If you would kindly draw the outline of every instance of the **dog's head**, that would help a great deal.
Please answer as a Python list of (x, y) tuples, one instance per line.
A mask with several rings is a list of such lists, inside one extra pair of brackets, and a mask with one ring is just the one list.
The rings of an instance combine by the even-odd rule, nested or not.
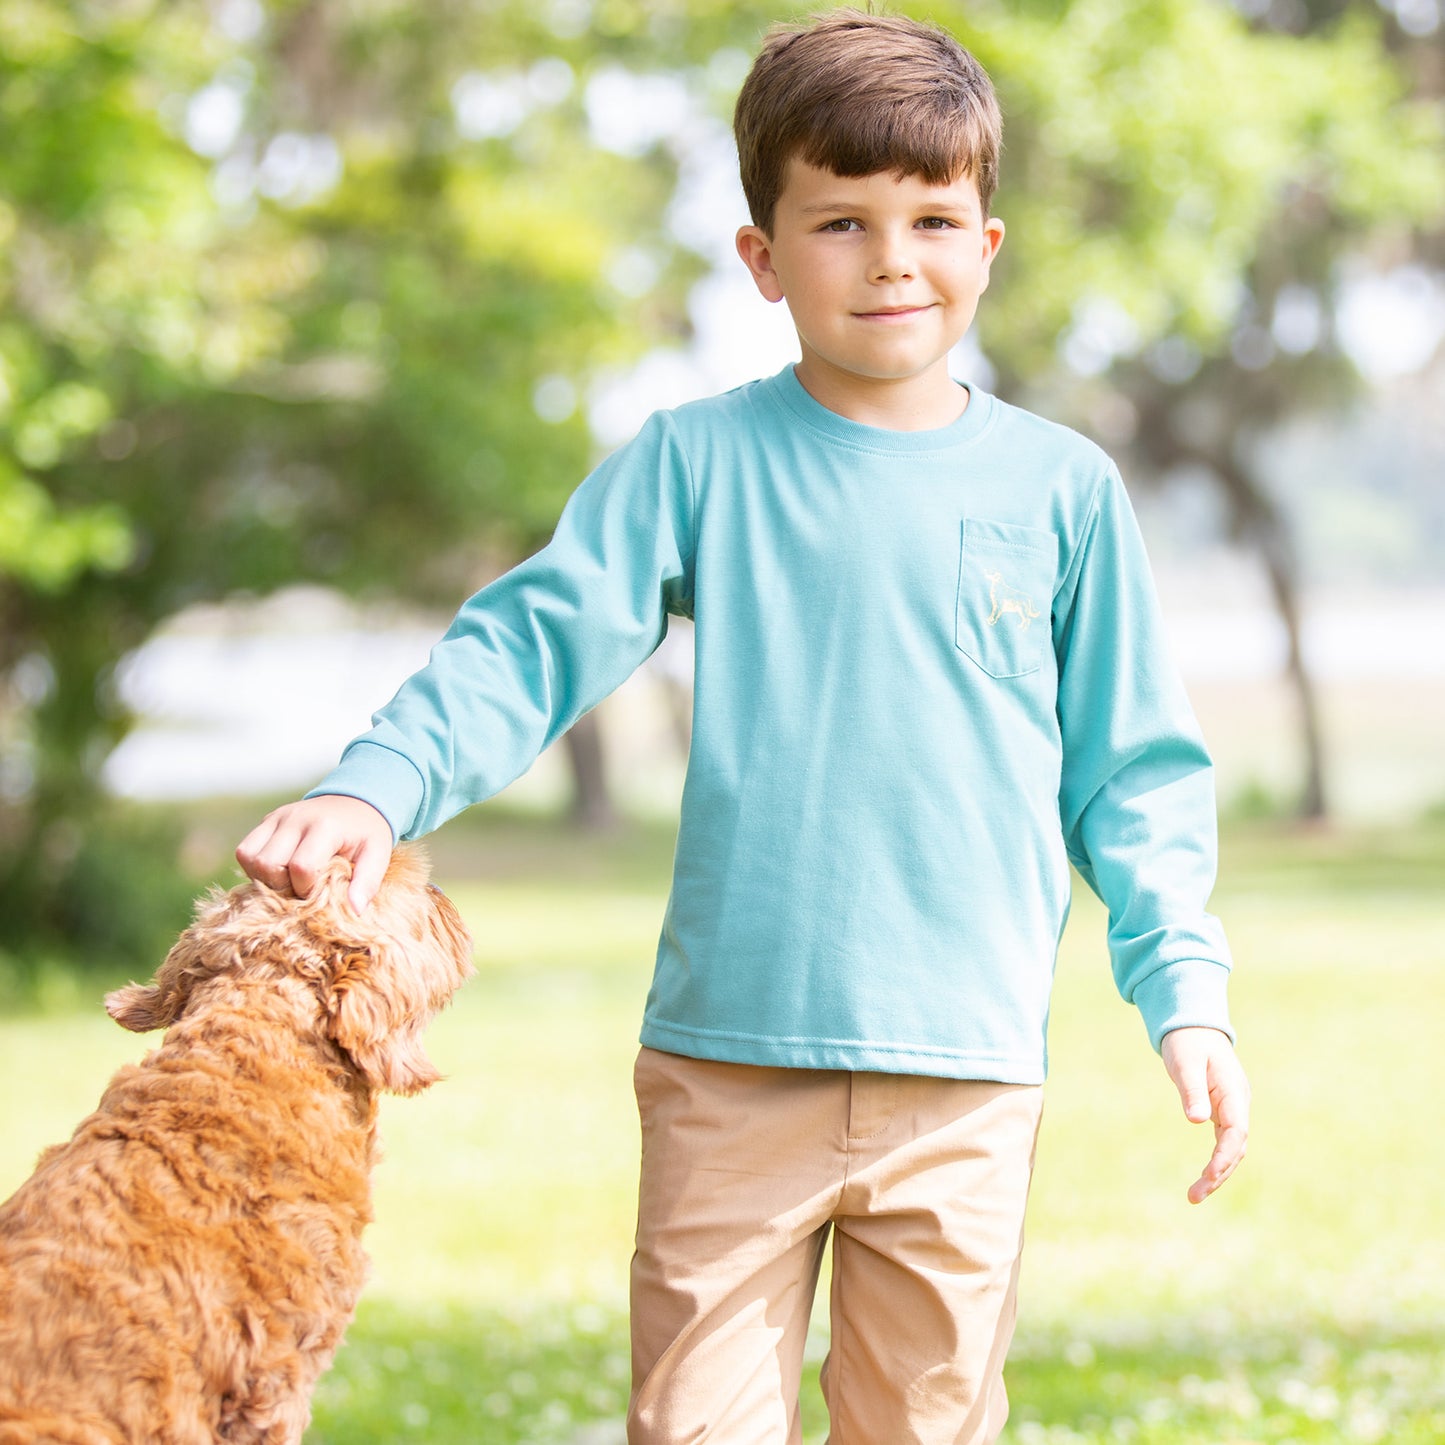
[(357, 916), (345, 901), (351, 866), (344, 859), (333, 860), (306, 899), (253, 882), (214, 894), (197, 906), (196, 920), (173, 947), (149, 986), (131, 985), (107, 995), (106, 1010), (125, 1027), (139, 1033), (169, 1026), (183, 1016), (197, 986), (219, 975), (296, 978), (308, 984), (316, 996), (323, 1025), (372, 1086), (403, 1094), (414, 1093), (441, 1077), (420, 1044), (423, 1027), (473, 971), (470, 938), (453, 904), (428, 882), (426, 853), (413, 846), (395, 849), (381, 888), (365, 913)]

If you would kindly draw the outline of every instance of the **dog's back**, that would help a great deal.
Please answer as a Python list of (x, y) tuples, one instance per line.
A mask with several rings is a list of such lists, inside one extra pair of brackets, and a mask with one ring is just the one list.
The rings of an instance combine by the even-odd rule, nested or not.
[(304, 1423), (304, 1395), (331, 1357), (357, 1301), (365, 1267), (360, 1237), (368, 1218), (372, 1103), (355, 1097), (300, 1043), (256, 984), (230, 1004), (214, 1000), (199, 1018), (185, 1019), (146, 1064), (122, 1070), (69, 1144), (52, 1149), (0, 1215), (0, 1395), (22, 1406), (93, 1401), (103, 1404), (125, 1439), (209, 1442), (298, 1438)]
[(98, 1107), (68, 1142), (44, 1153), (34, 1174), (0, 1210), (0, 1445), (212, 1445), (216, 1440), (285, 1445), (299, 1440), (309, 1417), (309, 1392), (338, 1347), (363, 1283), (377, 1086), (413, 1090), (436, 1076), (419, 1047), (419, 1029), (470, 971), (468, 940), (451, 906), (402, 860), (401, 871), (366, 920), (351, 919), (339, 940), (324, 900), (292, 900), (248, 886), (209, 904), (161, 968), (154, 988), (121, 990), (106, 1005), (131, 1028), (172, 1025), (161, 1048), (116, 1074)]
[(126, 1439), (105, 1419), (87, 1412), (68, 1413), (62, 1416), (40, 1411), (14, 1410), (0, 1403), (0, 1445), (128, 1445)]

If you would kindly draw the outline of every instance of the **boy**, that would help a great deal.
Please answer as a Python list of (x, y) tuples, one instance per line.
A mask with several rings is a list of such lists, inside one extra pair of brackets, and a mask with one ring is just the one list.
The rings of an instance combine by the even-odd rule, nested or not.
[(835, 1443), (992, 1442), (1008, 1413), (1002, 1379), (1040, 1101), (1048, 995), (1073, 863), (1110, 906), (1110, 949), (1119, 990), (1136, 1004), (1193, 1121), (1214, 1120), (1216, 1149), (1189, 1197), (1198, 1203), (1228, 1177), (1244, 1152), (1248, 1091), (1228, 1033), (1225, 939), (1204, 908), (1215, 868), (1210, 764), (1166, 653), (1145, 559), (1118, 473), (1091, 443), (949, 378), (946, 357), (970, 324), (1005, 229), (991, 214), (1000, 120), (988, 77), (949, 36), (913, 21), (841, 11), (770, 35), (740, 94), (735, 124), (751, 219), (736, 244), (762, 296), (789, 305), (802, 359), (773, 378), (654, 417), (577, 490), (548, 547), (469, 601), (433, 654), (314, 794), (269, 816), (237, 849), (252, 876), (305, 893), (328, 856), (353, 859), (355, 906), (366, 906), (392, 844), (501, 789), (659, 644), (670, 612), (695, 618), (697, 707), (675, 864), (635, 1076), (644, 1145), (632, 1294), (634, 1376), (629, 1441), (798, 1442), (797, 1393), (807, 1319), (827, 1235), (833, 1231), (832, 1348), (823, 1375)]

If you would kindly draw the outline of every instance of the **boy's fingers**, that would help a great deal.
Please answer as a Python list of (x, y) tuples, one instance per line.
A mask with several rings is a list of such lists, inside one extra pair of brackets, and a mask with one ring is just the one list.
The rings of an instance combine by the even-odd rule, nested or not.
[(1211, 1179), (1207, 1170), (1204, 1175), (1191, 1186), (1188, 1192), (1188, 1199), (1193, 1204), (1199, 1204), (1203, 1202), (1216, 1190), (1223, 1181)]
[(1164, 1038), (1161, 1051), (1166, 1069), (1178, 1092), (1186, 1117), (1192, 1122), (1203, 1122), (1211, 1117), (1212, 1109), (1210, 1098), (1210, 1050), (1219, 1036), (1216, 1031), (1200, 1028), (1186, 1027), (1169, 1033)]
[(292, 804), (267, 816), (238, 846), (235, 857), (250, 877), (280, 891), (289, 889), (300, 898), (308, 895), (322, 867), (334, 853), (336, 844), (332, 830), (311, 821)]
[(1190, 1122), (1203, 1123), (1210, 1119), (1212, 1111), (1208, 1094), (1202, 1085), (1192, 1085), (1186, 1089), (1181, 1087), (1181, 1097), (1185, 1113)]
[(1248, 1091), (1237, 1090), (1222, 1096), (1219, 1111), (1215, 1159), (1220, 1161), (1223, 1171), (1220, 1182), (1234, 1171), (1246, 1152), (1248, 1136)]
[(282, 815), (270, 814), (246, 836), (236, 849), (236, 859), (248, 876), (278, 890), (289, 883), (287, 866), (296, 835), (295, 829), (286, 824)]
[(1230, 1178), (1243, 1158), (1245, 1150), (1245, 1131), (1236, 1129), (1221, 1130), (1213, 1155), (1200, 1178), (1190, 1189), (1188, 1196), (1192, 1203), (1200, 1203)]
[(1189, 1192), (1190, 1201), (1199, 1204), (1232, 1176), (1246, 1152), (1248, 1136), (1249, 1093), (1241, 1078), (1219, 1087), (1216, 1113), (1216, 1143), (1212, 1156), (1202, 1175)]
[(387, 847), (368, 842), (362, 844), (353, 861), (353, 876), (348, 892), (348, 901), (354, 912), (360, 914), (368, 908), (380, 887), (392, 851)]
[(352, 862), (352, 881), (347, 894), (355, 911), (362, 912), (380, 887), (391, 854), (392, 834), (385, 817), (369, 803), (343, 795), (322, 795), (274, 810), (237, 847), (236, 858), (249, 876), (279, 891), (289, 890), (299, 897), (309, 897), (333, 858), (344, 857)]
[(304, 829), (290, 854), (287, 873), (292, 891), (299, 897), (308, 897), (322, 873), (333, 858), (351, 852), (339, 829), (328, 821), (313, 822)]
[(1193, 1123), (1215, 1122), (1215, 1147), (1203, 1172), (1188, 1190), (1188, 1198), (1197, 1205), (1230, 1178), (1245, 1154), (1251, 1094), (1246, 1076), (1231, 1046), (1218, 1031), (1190, 1028), (1166, 1034), (1162, 1051), (1165, 1065), (1177, 1088), (1186, 1117)]
[(1201, 1123), (1211, 1118), (1212, 1110), (1205, 1070), (1202, 1065), (1186, 1064), (1181, 1066), (1176, 1083), (1186, 1117), (1192, 1122)]

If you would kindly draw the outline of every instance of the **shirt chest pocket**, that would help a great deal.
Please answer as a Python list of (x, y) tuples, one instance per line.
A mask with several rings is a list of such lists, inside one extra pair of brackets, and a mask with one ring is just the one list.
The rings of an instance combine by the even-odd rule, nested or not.
[(1057, 550), (1052, 532), (1013, 524), (967, 519), (963, 521), (955, 638), (957, 647), (985, 672), (996, 678), (1020, 677), (1038, 670), (1051, 643), (1051, 609)]

